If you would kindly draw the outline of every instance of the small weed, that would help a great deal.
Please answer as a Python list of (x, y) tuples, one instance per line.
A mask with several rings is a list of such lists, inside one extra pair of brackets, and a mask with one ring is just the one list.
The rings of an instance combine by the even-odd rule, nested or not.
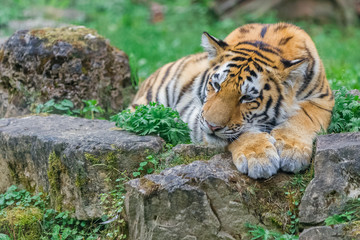
[(118, 114), (111, 117), (112, 121), (116, 122), (116, 126), (128, 131), (133, 132), (137, 134), (142, 135), (156, 134), (163, 138), (167, 143), (170, 143), (175, 146), (180, 143), (190, 143), (190, 130), (187, 125), (181, 120), (178, 112), (168, 107), (153, 102), (148, 105), (143, 105), (137, 106), (135, 112), (130, 112), (130, 110), (125, 110)]
[(249, 224), (251, 223), (248, 223), (244, 225), (249, 229), (248, 233), (252, 236), (251, 240), (295, 240), (299, 239), (299, 237), (294, 235), (284, 234), (279, 233), (277, 232), (266, 229), (260, 226)]
[(86, 118), (88, 118), (94, 120), (95, 118), (95, 113), (102, 114), (104, 113), (104, 111), (101, 107), (97, 105), (97, 100), (93, 100), (95, 99), (91, 100), (81, 100), (85, 103), (85, 107), (84, 108), (80, 110), (81, 115)]
[(354, 221), (359, 221), (360, 219), (360, 198), (356, 198), (358, 199), (353, 199), (348, 201), (344, 206), (342, 210), (343, 213), (332, 215), (325, 219), (325, 224), (329, 226), (329, 225), (333, 225), (347, 223)]
[(152, 155), (148, 155), (146, 158), (146, 160), (140, 163), (138, 168), (137, 171), (133, 172), (133, 176), (135, 177), (139, 177), (144, 174), (150, 174), (154, 172), (154, 169), (157, 169), (159, 164), (158, 160)]

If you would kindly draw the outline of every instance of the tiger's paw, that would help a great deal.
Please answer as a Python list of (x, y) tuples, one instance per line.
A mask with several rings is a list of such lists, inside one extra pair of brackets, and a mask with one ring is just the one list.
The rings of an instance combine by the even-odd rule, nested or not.
[(260, 133), (255, 135), (251, 136), (243, 141), (242, 144), (233, 145), (234, 143), (229, 146), (229, 149), (232, 153), (233, 161), (238, 170), (242, 173), (246, 174), (250, 177), (255, 179), (262, 178), (268, 178), (277, 173), (277, 172), (280, 167), (280, 159), (277, 152), (276, 148), (273, 144), (274, 140), (269, 134), (265, 133)]
[(310, 140), (307, 141), (303, 139), (294, 137), (290, 134), (282, 134), (276, 131), (271, 133), (276, 140), (275, 144), (274, 144), (277, 150), (278, 154), (280, 158), (280, 167), (282, 171), (296, 173), (307, 168), (310, 163), (312, 152), (312, 141)]

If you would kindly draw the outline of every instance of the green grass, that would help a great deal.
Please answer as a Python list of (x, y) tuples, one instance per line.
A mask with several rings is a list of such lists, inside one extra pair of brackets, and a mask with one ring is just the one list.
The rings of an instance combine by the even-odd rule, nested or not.
[[(112, 44), (125, 51), (131, 58), (132, 63), (138, 67), (138, 72), (141, 82), (158, 68), (168, 62), (173, 61), (183, 56), (202, 51), (200, 40), (202, 32), (206, 31), (219, 38), (223, 38), (238, 26), (251, 22), (274, 23), (282, 20), (276, 18), (274, 12), (258, 20), (250, 15), (243, 16), (233, 19), (218, 20), (206, 6), (211, 0), (181, 0), (167, 1), (163, 0), (157, 1), (166, 5), (164, 22), (151, 24), (149, 7), (143, 1), (121, 0), (108, 0), (104, 1), (88, 0), (67, 0), (63, 1), (47, 0), (3, 0), (2, 7), (0, 11), (0, 26), (6, 24), (9, 20), (23, 18), (22, 11), (31, 6), (54, 6), (60, 8), (72, 8), (85, 12), (87, 17), (84, 21), (70, 23), (83, 25), (95, 29), (102, 35), (110, 39)], [(360, 89), (360, 45), (358, 41), (360, 37), (360, 29), (354, 27), (346, 29), (331, 25), (322, 26), (304, 22), (294, 22), (310, 34), (317, 46), (319, 53), (323, 60), (329, 80), (333, 89), (338, 89), (342, 86)]]

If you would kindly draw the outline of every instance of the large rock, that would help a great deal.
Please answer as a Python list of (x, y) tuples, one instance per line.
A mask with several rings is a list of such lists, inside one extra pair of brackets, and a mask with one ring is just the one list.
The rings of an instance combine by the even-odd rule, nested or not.
[(314, 225), (322, 223), (327, 217), (335, 214), (339, 214), (343, 209), (344, 204), (350, 199), (360, 197), (360, 132), (355, 133), (349, 133), (325, 135), (317, 137), (317, 151), (315, 159), (315, 176), (308, 186), (302, 199), (300, 207), (300, 222), (305, 225)]
[(21, 185), (29, 190), (36, 192), (40, 191), (49, 193), (53, 207), (59, 210), (75, 211), (76, 218), (85, 219), (99, 217), (103, 214), (102, 209), (99, 205), (99, 194), (105, 192), (111, 188), (111, 182), (106, 182), (108, 178), (115, 180), (121, 171), (133, 172), (147, 155), (161, 151), (164, 143), (161, 138), (150, 136), (139, 136), (122, 131), (110, 130), (115, 124), (102, 120), (91, 120), (55, 115), (45, 116), (30, 116), (19, 118), (0, 119), (0, 193), (5, 191), (11, 184)]
[(57, 28), (47, 28), (31, 30), (20, 30), (13, 34), (0, 49), (0, 118), (23, 115), (31, 112), (38, 103), (43, 103), (51, 99), (71, 99), (78, 109), (83, 105), (82, 100), (96, 99), (100, 105), (108, 112), (122, 110), (130, 102), (131, 90), (130, 71), (127, 55), (109, 44), (108, 40), (99, 35), (93, 30), (78, 26)]
[(158, 175), (148, 175), (142, 178), (133, 180), (127, 183), (127, 194), (125, 204), (129, 229), (129, 239), (154, 239), (158, 240), (167, 239), (205, 239), (247, 239), (245, 223), (260, 224), (265, 223), (268, 228), (272, 228), (271, 221), (281, 221), (275, 213), (283, 212), (284, 216), (287, 202), (285, 198), (284, 187), (292, 176), (281, 173), (268, 180), (253, 180), (239, 173), (233, 165), (230, 154), (220, 154), (207, 161), (196, 161), (188, 165), (183, 165), (165, 170)]

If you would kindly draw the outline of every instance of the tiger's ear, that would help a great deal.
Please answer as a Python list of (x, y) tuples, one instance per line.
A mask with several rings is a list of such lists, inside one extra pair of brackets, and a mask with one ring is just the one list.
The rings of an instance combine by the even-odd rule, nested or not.
[(290, 60), (292, 61), (282, 59), (281, 61), (284, 66), (284, 73), (288, 76), (288, 80), (291, 80), (295, 79), (300, 76), (304, 76), (306, 74), (309, 63), (307, 60), (308, 59), (300, 59)]
[(222, 52), (223, 52), (225, 47), (229, 45), (223, 41), (216, 38), (212, 36), (206, 32), (205, 31), (202, 35), (202, 38), (201, 45), (204, 49), (207, 53), (208, 51), (209, 60), (213, 59)]

